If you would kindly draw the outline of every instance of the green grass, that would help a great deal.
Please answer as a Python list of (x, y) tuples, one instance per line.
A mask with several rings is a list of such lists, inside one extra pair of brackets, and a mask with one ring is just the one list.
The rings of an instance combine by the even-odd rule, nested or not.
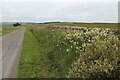
[(0, 26), (0, 37), (2, 34), (2, 26)]
[(118, 25), (118, 23), (75, 23), (69, 22), (71, 23), (65, 22), (61, 23), (57, 23), (45, 24), (34, 24), (30, 26), (42, 27), (53, 26), (77, 26), (82, 27), (95, 28), (95, 27), (100, 28), (107, 28), (116, 29), (120, 29)]
[(33, 34), (37, 40), (38, 42), (38, 49), (40, 53), (40, 55), (39, 55), (42, 61), (43, 61), (44, 67), (47, 67), (44, 69), (47, 69), (48, 73), (46, 73), (47, 76), (42, 75), (44, 76), (42, 77), (65, 77), (66, 73), (68, 72), (68, 68), (72, 62), (72, 60), (73, 62), (75, 58), (74, 54), (75, 55), (71, 50), (71, 53), (67, 53), (66, 50), (68, 46), (67, 45), (63, 46), (62, 44), (58, 46), (57, 45), (58, 41), (57, 43), (58, 40), (62, 41), (64, 36), (63, 37), (62, 31), (49, 29), (45, 28), (37, 29), (38, 28), (34, 29), (36, 28), (33, 29)]
[[(95, 28), (93, 27), (102, 28), (110, 28), (117, 29), (118, 28), (118, 24), (116, 23), (64, 23), (60, 25), (65, 25), (68, 26), (66, 25), (71, 26), (75, 26), (86, 27)], [(61, 24), (57, 24), (59, 25)]]
[(36, 43), (29, 30), (27, 29), (26, 29), (24, 37), (23, 45), (21, 53), (20, 62), (19, 68), (18, 69), (18, 73), (17, 77), (21, 78), (28, 77), (29, 78), (30, 77), (34, 77), (35, 73), (38, 73), (36, 72), (35, 72), (37, 67), (39, 66), (37, 59), (39, 54), (38, 55)]
[(74, 62), (75, 58), (74, 54), (72, 54), (72, 52), (68, 54), (66, 51), (67, 46), (58, 45), (60, 46), (58, 48), (57, 45), (57, 40), (61, 39), (60, 40), (62, 41), (63, 39), (60, 37), (64, 36), (60, 33), (62, 32), (57, 30), (55, 31), (51, 30), (53, 29), (41, 28), (38, 29), (36, 28), (33, 29), (34, 34), (31, 34), (28, 28), (27, 30), (26, 30), (24, 38), (23, 46), (21, 54), (20, 62), (18, 72), (18, 77), (25, 77), (23, 78), (32, 77), (37, 77), (41, 78), (41, 77), (45, 78), (54, 77), (65, 77), (68, 71), (68, 68), (72, 62), (73, 60)]
[[(96, 50), (98, 50), (98, 52), (91, 51), (91, 53), (97, 53), (95, 54), (101, 53), (103, 53), (104, 54), (100, 56), (102, 57), (106, 55), (105, 54), (108, 50), (112, 52), (110, 48), (106, 49), (102, 48), (101, 45), (104, 47), (105, 46), (110, 46), (105, 44), (109, 43), (114, 42), (118, 42), (119, 42), (116, 37), (113, 36), (115, 35), (109, 34), (107, 38), (107, 33), (100, 33), (98, 34), (94, 32), (88, 32), (82, 33), (75, 31), (70, 31), (60, 30), (48, 28), (45, 28), (51, 24), (37, 24), (35, 25), (30, 25), (32, 26), (26, 25), (27, 29), (25, 33), (24, 38), (22, 50), (21, 54), (19, 67), (18, 70), (18, 78), (64, 78), (68, 74), (70, 67), (71, 69), (71, 64), (73, 64), (73, 62), (79, 59), (80, 55), (83, 55), (85, 50), (84, 44), (89, 44), (89, 38), (92, 42), (91, 38), (95, 39), (91, 36), (94, 36), (97, 41), (99, 42), (94, 45), (100, 46), (100, 48)], [(85, 58), (83, 56), (83, 60), (85, 59), (90, 56), (86, 54), (88, 56)], [(115, 48), (118, 49), (117, 46), (111, 45)], [(90, 53), (88, 52), (92, 49), (90, 48), (86, 53)], [(115, 41), (113, 40), (114, 37), (117, 40)], [(77, 45), (75, 44), (78, 40), (78, 44)], [(109, 39), (109, 37), (111, 41), (107, 41)], [(95, 55), (94, 55), (94, 57), (98, 57)], [(103, 41), (99, 41), (102, 39)], [(114, 50), (112, 51), (116, 53)], [(53, 26), (53, 25), (54, 24), (50, 25)], [(65, 35), (69, 34), (68, 35), (68, 36)], [(99, 37), (99, 38), (96, 37), (100, 36)], [(113, 37), (113, 38), (111, 37), (112, 35)], [(93, 47), (92, 47), (93, 49), (95, 48)], [(83, 52), (80, 51), (83, 50)], [(105, 43), (106, 40), (106, 42), (108, 43)], [(80, 50), (77, 49), (79, 48)], [(70, 36), (71, 34), (71, 38)], [(103, 40), (104, 38), (105, 40)], [(72, 40), (72, 44), (71, 42)], [(81, 54), (82, 52), (83, 54)], [(92, 54), (91, 56), (93, 56)], [(87, 25), (88, 27), (88, 24)]]
[(21, 27), (18, 27), (8, 26), (4, 26), (3, 25), (2, 30), (0, 30), (2, 34), (0, 35), (4, 35), (17, 30)]

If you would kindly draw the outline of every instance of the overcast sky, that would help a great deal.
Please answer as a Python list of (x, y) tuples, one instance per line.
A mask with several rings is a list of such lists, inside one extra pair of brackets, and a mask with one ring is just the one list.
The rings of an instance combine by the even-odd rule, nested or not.
[(4, 2), (2, 4), (2, 11), (0, 11), (0, 13), (2, 16), (2, 21), (5, 22), (38, 22), (53, 21), (57, 21), (74, 22), (118, 22), (118, 4), (117, 0), (98, 0), (99, 1), (91, 0), (88, 1), (86, 0), (68, 0), (65, 1), (61, 0), (62, 1), (58, 0), (39, 0), (23, 0), (20, 1), (16, 0), (4, 0)]

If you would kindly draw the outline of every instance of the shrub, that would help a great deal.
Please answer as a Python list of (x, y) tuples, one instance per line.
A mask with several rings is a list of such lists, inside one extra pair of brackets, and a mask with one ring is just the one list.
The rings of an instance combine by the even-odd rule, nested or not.
[(17, 23), (12, 25), (15, 27), (20, 26), (22, 25), (18, 23)]
[(38, 42), (39, 50), (41, 59), (44, 64), (45, 65), (41, 67), (46, 67), (48, 72), (47, 76), (52, 77), (60, 77), (77, 78), (81, 78), (86, 79), (84, 78), (89, 78), (94, 79), (92, 78), (98, 79), (104, 78), (102, 79), (110, 78), (119, 78), (120, 74), (120, 58), (119, 47), (120, 43), (117, 36), (114, 35), (112, 31), (108, 29), (92, 28), (91, 29), (85, 28), (82, 30), (73, 30), (67, 29), (64, 31), (65, 30), (60, 30), (44, 28), (31, 28), (30, 30), (33, 35)]
[[(73, 63), (69, 69), (69, 71), (67, 77), (70, 78), (84, 78), (82, 79), (88, 78), (92, 78), (99, 79), (104, 78), (102, 79), (111, 78), (120, 78), (120, 55), (119, 50), (120, 52), (119, 47), (120, 43), (117, 37), (111, 34), (112, 35), (107, 35), (106, 33), (102, 34), (103, 33), (99, 33), (97, 34), (95, 35), (97, 36), (93, 36), (91, 42), (86, 44), (85, 48), (86, 50), (81, 52), (81, 54), (78, 59), (78, 60), (73, 62)], [(91, 35), (90, 33), (89, 35)]]

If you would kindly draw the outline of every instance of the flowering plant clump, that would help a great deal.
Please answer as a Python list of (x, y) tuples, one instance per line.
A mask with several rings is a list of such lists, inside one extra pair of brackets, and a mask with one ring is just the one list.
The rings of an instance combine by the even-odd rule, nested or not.
[[(96, 78), (94, 79), (101, 78), (120, 78), (120, 52), (119, 47), (120, 43), (117, 37), (111, 33), (112, 34), (107, 34), (106, 31), (103, 31), (99, 32), (95, 30), (91, 30), (91, 31), (83, 33), (74, 32), (76, 33), (74, 34), (67, 34), (66, 37), (68, 40), (73, 42), (74, 44), (75, 40), (79, 45), (82, 42), (82, 48), (83, 49), (79, 48), (78, 51), (80, 54), (77, 60), (72, 63), (67, 76), (69, 78)], [(76, 46), (79, 47), (81, 47), (81, 46)]]
[(67, 27), (59, 27), (53, 27), (52, 29), (50, 28), (43, 28), (39, 29), (37, 28), (31, 28), (30, 30), (31, 32), (40, 44), (41, 54), (42, 54), (41, 57), (44, 62), (42, 63), (46, 63), (48, 71), (49, 72), (50, 70), (49, 77), (53, 77), (57, 76), (58, 77), (77, 78), (96, 78), (94, 79), (103, 78), (120, 78), (120, 51), (119, 47), (120, 43), (118, 37), (115, 35), (114, 34), (113, 30), (109, 29), (93, 28), (85, 28), (71, 27), (73, 28)]

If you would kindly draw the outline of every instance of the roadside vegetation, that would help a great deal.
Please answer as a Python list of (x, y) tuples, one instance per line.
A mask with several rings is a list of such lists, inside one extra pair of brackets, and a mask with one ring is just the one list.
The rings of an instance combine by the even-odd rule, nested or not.
[(16, 26), (18, 27), (8, 26), (2, 26), (1, 31), (2, 35), (1, 33), (1, 36), (9, 33), (15, 31), (19, 29), (21, 27)]
[[(118, 26), (119, 26), (118, 23), (78, 23), (72, 22), (74, 23), (70, 22), (71, 23), (67, 22), (63, 22), (59, 23), (51, 23), (37, 24), (30, 25), (33, 26), (41, 27), (39, 26), (43, 27), (44, 25), (44, 27), (53, 26), (62, 26), (60, 27), (64, 26), (68, 26), (71, 27), (72, 26), (77, 27), (75, 26), (81, 27), (94, 28), (107, 28), (116, 29), (120, 29)], [(27, 25), (26, 24), (26, 26), (27, 26)]]
[(118, 36), (114, 35), (114, 34), (111, 30), (107, 29), (94, 28), (89, 30), (89, 29), (84, 28), (86, 29), (84, 31), (74, 30), (66, 29), (68, 30), (59, 29), (47, 28), (48, 24), (43, 25), (37, 24), (39, 25), (31, 25), (30, 27), (26, 26), (28, 27), (25, 33), (22, 51), (21, 54), (20, 62), (18, 70), (18, 77), (21, 78), (70, 78), (84, 78), (82, 79), (91, 78), (95, 78), (96, 80), (100, 78), (106, 79), (107, 78), (120, 78), (120, 51), (119, 47), (120, 43)]
[(2, 26), (0, 26), (0, 37), (2, 34)]
[(41, 63), (37, 60), (39, 59), (38, 56), (39, 55), (37, 49), (37, 43), (36, 43), (34, 38), (30, 32), (29, 29), (26, 29), (24, 36), (23, 44), (20, 58), (20, 62), (18, 71), (17, 76), (17, 77), (22, 78), (29, 78), (36, 77), (36, 73), (39, 73), (36, 71), (39, 71), (39, 65), (41, 65)]

